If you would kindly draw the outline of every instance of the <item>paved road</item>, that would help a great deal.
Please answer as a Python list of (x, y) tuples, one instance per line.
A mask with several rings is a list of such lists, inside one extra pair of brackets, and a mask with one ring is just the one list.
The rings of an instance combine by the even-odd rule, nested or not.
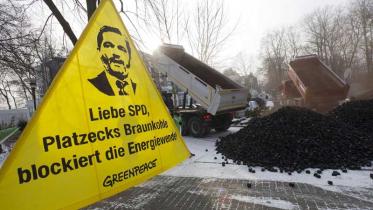
[[(295, 183), (295, 187), (290, 187), (289, 183), (270, 181), (252, 181), (232, 179), (198, 178), (192, 178), (165, 176), (157, 176), (152, 179), (138, 186), (132, 188), (108, 199), (102, 201), (88, 207), (85, 209), (157, 209), (161, 210), (174, 209), (259, 209), (373, 209), (373, 189), (339, 187), (338, 192), (328, 191), (318, 187), (306, 184)], [(251, 189), (247, 187), (247, 183), (252, 183)]]

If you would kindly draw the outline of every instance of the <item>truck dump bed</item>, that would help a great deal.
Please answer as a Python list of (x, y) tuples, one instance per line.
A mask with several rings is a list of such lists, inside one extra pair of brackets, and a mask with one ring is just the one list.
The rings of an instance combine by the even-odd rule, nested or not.
[(176, 48), (164, 46), (160, 47), (161, 52), (186, 69), (187, 69), (196, 76), (214, 88), (217, 84), (223, 89), (242, 89), (243, 87), (239, 85), (222, 74), (211, 67), (200, 61), (189, 54), (185, 53), (183, 49)]
[(168, 78), (180, 88), (188, 93), (196, 101), (210, 113), (213, 114), (226, 111), (244, 109), (246, 106), (249, 90), (244, 88), (211, 67), (188, 54), (184, 50), (181, 46), (173, 45), (162, 45), (157, 51), (153, 53), (153, 63), (158, 71), (167, 74)]
[(295, 86), (304, 99), (306, 104), (329, 104), (336, 103), (340, 100), (345, 99), (349, 88), (348, 84), (337, 75), (330, 69), (315, 55), (309, 55), (296, 58), (289, 63), (289, 69), (288, 73), (290, 78), (293, 82)]

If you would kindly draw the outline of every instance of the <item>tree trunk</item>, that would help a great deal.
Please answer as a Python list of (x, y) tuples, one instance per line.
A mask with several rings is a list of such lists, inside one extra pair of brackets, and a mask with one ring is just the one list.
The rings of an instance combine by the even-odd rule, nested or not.
[(12, 107), (11, 106), (8, 95), (7, 94), (6, 90), (4, 90), (0, 89), (0, 93), (5, 99), (7, 103), (9, 109), (10, 111)]
[(6, 83), (9, 95), (12, 97), (14, 104), (16, 110), (18, 108), (17, 105), (15, 98), (15, 96), (13, 95), (8, 81), (6, 81)]
[(58, 9), (55, 5), (52, 0), (44, 0), (45, 4), (47, 4), (47, 5), (52, 12), (55, 17), (56, 17), (60, 24), (63, 28), (64, 31), (68, 36), (73, 44), (74, 45), (76, 44), (77, 40), (77, 39), (71, 28), (69, 24), (62, 15)]
[(86, 0), (87, 10), (88, 20), (88, 22), (96, 9), (96, 0)]

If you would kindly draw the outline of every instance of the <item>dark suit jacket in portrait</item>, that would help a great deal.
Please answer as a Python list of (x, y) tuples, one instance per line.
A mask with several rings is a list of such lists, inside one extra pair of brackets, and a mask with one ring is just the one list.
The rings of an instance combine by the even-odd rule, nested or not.
[[(114, 91), (109, 82), (105, 71), (102, 71), (97, 77), (90, 79), (87, 80), (93, 85), (101, 92), (109, 96), (113, 96), (115, 95)], [(138, 85), (131, 80), (131, 85), (134, 95), (136, 91), (136, 85)], [(114, 89), (117, 89), (115, 86)], [(125, 93), (124, 95), (126, 95)]]

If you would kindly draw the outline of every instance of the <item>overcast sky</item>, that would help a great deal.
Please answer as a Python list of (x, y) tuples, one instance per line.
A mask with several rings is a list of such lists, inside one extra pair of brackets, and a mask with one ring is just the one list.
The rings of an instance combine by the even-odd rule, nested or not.
[[(350, 0), (224, 0), (225, 9), (229, 27), (232, 28), (237, 25), (233, 35), (228, 41), (220, 55), (221, 61), (229, 60), (240, 52), (255, 58), (259, 53), (261, 40), (266, 32), (286, 26), (292, 26), (300, 22), (305, 15), (318, 8), (328, 5), (345, 5)], [(79, 36), (85, 25), (85, 15), (81, 18), (68, 11), (74, 11), (73, 5), (67, 6), (65, 5), (64, 9), (66, 19), (70, 22), (76, 35)], [(38, 4), (34, 5), (30, 12), (33, 20), (35, 24), (42, 25), (50, 12), (41, 0)], [(147, 47), (146, 51), (150, 52), (159, 45), (161, 41), (147, 34), (140, 34)], [(62, 33), (58, 31), (53, 33), (55, 39), (60, 41), (54, 43), (60, 43), (62, 39)], [(190, 0), (187, 5), (191, 7), (199, 0)], [(124, 18), (125, 23), (133, 33), (128, 19)], [(53, 23), (55, 29), (60, 26), (54, 18)], [(123, 2), (133, 3), (135, 1), (129, 1), (123, 0)], [(42, 9), (40, 13), (40, 6)], [(71, 42), (67, 39), (69, 43)]]
[(261, 40), (266, 32), (286, 26), (294, 26), (302, 21), (303, 17), (307, 14), (311, 13), (315, 9), (329, 5), (345, 5), (349, 0), (248, 0), (230, 0), (228, 5), (229, 13), (234, 19), (239, 18), (240, 20), (240, 26), (234, 36), (230, 41), (233, 49), (232, 54), (236, 52), (242, 51), (246, 54), (256, 57), (259, 53)]

